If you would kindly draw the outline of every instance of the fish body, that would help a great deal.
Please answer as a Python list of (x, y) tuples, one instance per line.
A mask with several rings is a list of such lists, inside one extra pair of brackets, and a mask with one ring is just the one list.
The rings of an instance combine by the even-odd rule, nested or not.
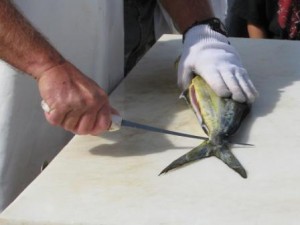
[(230, 150), (229, 137), (233, 135), (238, 129), (242, 121), (250, 110), (250, 105), (246, 103), (240, 103), (235, 101), (230, 98), (224, 98), (217, 96), (215, 92), (210, 87), (200, 76), (194, 76), (189, 87), (182, 95), (187, 101), (195, 113), (200, 123), (202, 128), (209, 138), (209, 140), (203, 142), (189, 152), (174, 161), (159, 174), (161, 174), (191, 162), (212, 156), (215, 156), (221, 160), (238, 173), (244, 178), (248, 177), (246, 171)]

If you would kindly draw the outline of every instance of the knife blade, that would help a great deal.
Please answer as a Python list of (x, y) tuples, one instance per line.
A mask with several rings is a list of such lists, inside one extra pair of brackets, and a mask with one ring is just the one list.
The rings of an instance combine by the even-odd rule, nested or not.
[[(110, 131), (114, 131), (118, 130), (122, 127), (128, 127), (138, 129), (140, 129), (152, 132), (160, 133), (178, 136), (190, 138), (205, 140), (206, 140), (210, 139), (207, 137), (199, 136), (185, 133), (173, 131), (143, 124), (127, 120), (118, 115), (112, 115), (112, 124), (110, 130)], [(228, 142), (231, 144), (238, 145), (253, 146), (252, 144), (244, 143), (236, 143)]]
[(115, 115), (112, 115), (112, 125), (110, 129), (112, 131), (120, 129), (122, 127), (128, 127), (145, 130), (147, 131), (160, 133), (167, 134), (184, 137), (191, 138), (199, 139), (204, 140), (209, 140), (207, 139), (209, 138), (200, 136), (183, 133), (169, 130), (164, 129), (143, 124), (127, 120), (124, 119), (119, 116)]

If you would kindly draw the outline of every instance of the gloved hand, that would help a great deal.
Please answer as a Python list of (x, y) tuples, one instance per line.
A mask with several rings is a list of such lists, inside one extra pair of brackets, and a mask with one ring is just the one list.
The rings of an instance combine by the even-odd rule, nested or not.
[(243, 67), (239, 55), (229, 43), (227, 37), (211, 29), (209, 25), (205, 24), (206, 25), (200, 25), (193, 27), (185, 34), (185, 38), (183, 46), (183, 50), (178, 67), (178, 85), (184, 90), (188, 87), (194, 73), (202, 76), (203, 78), (220, 97), (232, 97), (232, 99), (241, 102), (246, 102), (251, 103), (254, 101), (258, 94), (246, 71)]

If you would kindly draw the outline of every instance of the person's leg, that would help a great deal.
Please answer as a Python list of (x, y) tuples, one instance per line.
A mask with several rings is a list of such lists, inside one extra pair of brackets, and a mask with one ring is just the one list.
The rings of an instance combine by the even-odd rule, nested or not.
[(236, 14), (235, 15), (234, 8), (233, 9), (236, 0), (228, 0), (228, 9), (227, 16), (225, 21), (225, 25), (227, 29), (228, 36), (231, 37), (250, 37), (248, 36), (247, 25), (247, 21), (243, 19)]
[(156, 0), (124, 0), (124, 14), (125, 42), (125, 75), (131, 70), (138, 61), (151, 46), (155, 43), (154, 28), (154, 9), (156, 5)]

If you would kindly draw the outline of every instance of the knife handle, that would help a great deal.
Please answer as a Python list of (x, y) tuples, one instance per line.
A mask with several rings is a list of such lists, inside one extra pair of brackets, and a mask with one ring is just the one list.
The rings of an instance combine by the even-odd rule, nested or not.
[(111, 118), (112, 122), (110, 127), (109, 130), (110, 131), (116, 131), (120, 129), (121, 127), (122, 121), (122, 117), (118, 115), (114, 114), (112, 114)]

